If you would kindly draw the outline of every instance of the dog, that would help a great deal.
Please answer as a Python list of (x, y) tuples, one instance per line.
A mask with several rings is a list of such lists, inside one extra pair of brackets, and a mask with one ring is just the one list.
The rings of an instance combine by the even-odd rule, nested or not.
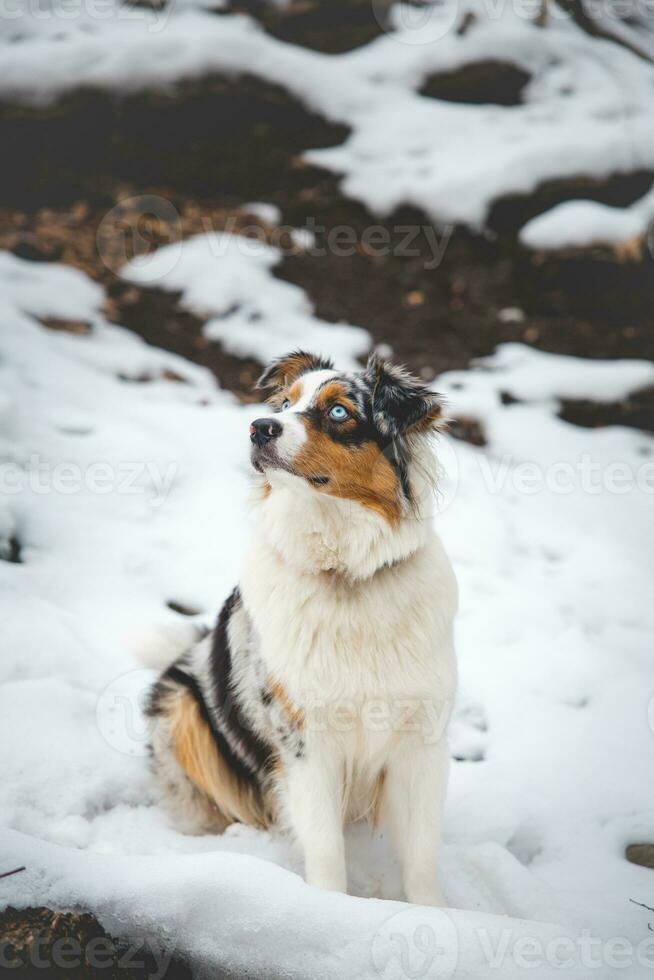
[(249, 425), (256, 525), (238, 585), (224, 604), (215, 627), (161, 674), (149, 697), (152, 760), (166, 800), (183, 829), (195, 833), (220, 831), (234, 821), (261, 827), (289, 826), (302, 847), (307, 883), (327, 889), (347, 891), (343, 823), (366, 817), (389, 827), (401, 861), (407, 901), (443, 906), (437, 866), (449, 760), (446, 730), (457, 682), (452, 633), (458, 592), (450, 562), (431, 524), (437, 467), (431, 437), (444, 426), (441, 399), (418, 378), (373, 354), (360, 372), (338, 373), (331, 361), (299, 350), (275, 360), (258, 381), (273, 411)]

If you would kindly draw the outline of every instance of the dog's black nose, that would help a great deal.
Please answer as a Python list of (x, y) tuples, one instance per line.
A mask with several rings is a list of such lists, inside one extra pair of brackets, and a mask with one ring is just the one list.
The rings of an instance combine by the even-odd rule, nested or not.
[(261, 448), (274, 439), (280, 436), (282, 432), (282, 427), (280, 423), (274, 419), (265, 417), (254, 420), (249, 427), (250, 438), (252, 442)]

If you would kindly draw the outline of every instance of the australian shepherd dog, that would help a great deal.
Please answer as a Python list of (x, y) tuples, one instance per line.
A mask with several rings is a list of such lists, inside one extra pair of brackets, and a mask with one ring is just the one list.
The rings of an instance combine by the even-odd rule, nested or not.
[(152, 756), (164, 797), (182, 827), (191, 832), (220, 831), (235, 820), (264, 828), (275, 824), (290, 828), (302, 847), (308, 884), (347, 891), (343, 823), (365, 817), (388, 825), (402, 864), (405, 895), (413, 903), (443, 905), (437, 866), (448, 765), (446, 730), (457, 682), (452, 637), (458, 591), (451, 566), (431, 521), (437, 471), (431, 438), (443, 423), (440, 399), (421, 380), (373, 355), (364, 370), (352, 373), (337, 372), (330, 361), (298, 350), (274, 362), (259, 380), (272, 410), (249, 427), (256, 524), (238, 584), (224, 604), (215, 627), (163, 672), (151, 692)]

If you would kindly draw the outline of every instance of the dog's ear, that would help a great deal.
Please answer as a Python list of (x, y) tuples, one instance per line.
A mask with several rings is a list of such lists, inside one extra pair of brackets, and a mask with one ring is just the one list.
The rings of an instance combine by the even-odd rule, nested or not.
[(333, 362), (329, 359), (300, 350), (296, 350), (274, 360), (263, 373), (256, 384), (258, 388), (272, 393), (281, 388), (291, 385), (300, 375), (312, 371), (326, 369), (333, 369)]
[(442, 397), (435, 392), (431, 391), (426, 383), (402, 367), (396, 366), (374, 354), (369, 357), (365, 373), (372, 390), (373, 420), (378, 430), (389, 439), (395, 439), (401, 436), (427, 433), (443, 427), (444, 423)]

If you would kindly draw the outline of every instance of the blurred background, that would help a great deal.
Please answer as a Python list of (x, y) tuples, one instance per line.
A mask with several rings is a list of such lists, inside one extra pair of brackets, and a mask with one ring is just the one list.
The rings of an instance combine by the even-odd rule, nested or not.
[[(108, 316), (148, 340), (210, 367), (222, 384), (246, 398), (259, 367), (256, 349), (234, 359), (235, 344), (214, 342), (205, 335), (206, 311), (180, 303), (175, 292), (125, 283), (119, 269), (134, 255), (196, 234), (230, 228), (272, 242), (281, 251), (274, 276), (303, 288), (321, 320), (360, 325), (426, 377), (464, 366), (504, 341), (519, 341), (547, 351), (602, 358), (651, 356), (652, 258), (650, 224), (654, 211), (653, 17), (645, 1), (498, 0), (389, 3), (383, 0), (271, 0), (114, 4), (114, 0), (78, 0), (64, 4), (15, 0), (3, 21), (0, 92), (3, 139), (0, 188), (0, 247), (31, 261), (62, 262), (82, 269), (106, 288)], [(571, 397), (563, 416), (589, 426), (614, 422), (652, 428), (652, 393), (638, 392), (628, 399), (599, 407)]]

